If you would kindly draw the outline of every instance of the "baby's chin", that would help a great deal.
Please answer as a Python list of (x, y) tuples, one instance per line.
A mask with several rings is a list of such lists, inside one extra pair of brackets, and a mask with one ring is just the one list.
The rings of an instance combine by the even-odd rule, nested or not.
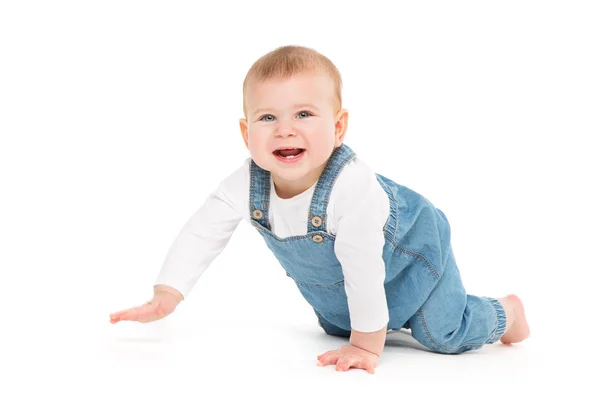
[(268, 171), (272, 173), (273, 179), (277, 179), (284, 180), (290, 182), (298, 181), (302, 180), (306, 177), (307, 173), (306, 169), (301, 168), (297, 168), (291, 167), (293, 168), (286, 167), (282, 168), (275, 167)]
[(303, 159), (299, 160), (296, 162), (283, 162), (274, 155), (266, 155), (268, 156), (253, 157), (253, 161), (262, 169), (282, 177), (286, 177), (283, 179), (297, 179), (302, 177), (306, 172), (306, 164)]

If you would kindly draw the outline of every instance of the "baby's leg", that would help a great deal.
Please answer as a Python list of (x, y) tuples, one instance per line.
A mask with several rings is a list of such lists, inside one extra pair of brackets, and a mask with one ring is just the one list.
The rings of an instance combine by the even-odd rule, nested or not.
[(515, 342), (525, 339), (528, 335), (528, 328), (518, 298), (509, 296), (500, 300), (487, 297), (479, 297), (466, 294), (452, 252), (451, 252), (441, 278), (429, 297), (409, 321), (410, 328), (415, 339), (432, 350), (443, 353), (459, 353), (480, 348), (485, 344), (496, 343), (501, 337), (504, 342)]
[(351, 332), (336, 326), (326, 320), (315, 310), (314, 311), (317, 316), (319, 326), (324, 330), (326, 334), (334, 336), (345, 337), (350, 338)]

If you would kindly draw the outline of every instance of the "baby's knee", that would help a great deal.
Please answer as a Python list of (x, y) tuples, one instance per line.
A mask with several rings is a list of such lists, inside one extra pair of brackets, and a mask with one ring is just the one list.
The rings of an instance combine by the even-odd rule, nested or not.
[(343, 337), (347, 338), (351, 336), (351, 332), (338, 327), (320, 318), (318, 320), (319, 326), (323, 329), (326, 334), (339, 337)]
[(410, 320), (410, 327), (413, 338), (421, 344), (434, 352), (445, 354), (458, 354), (481, 348), (481, 344), (464, 343), (459, 336), (454, 334), (454, 332), (448, 332), (437, 328), (428, 324), (421, 310)]

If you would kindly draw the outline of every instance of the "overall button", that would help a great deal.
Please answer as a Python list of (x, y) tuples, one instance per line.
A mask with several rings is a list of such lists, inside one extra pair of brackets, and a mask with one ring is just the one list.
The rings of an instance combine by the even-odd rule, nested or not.
[(314, 235), (312, 238), (314, 242), (319, 243), (321, 243), (323, 241), (323, 237), (320, 235)]
[(253, 217), (257, 219), (261, 219), (263, 216), (263, 215), (262, 211), (258, 210), (254, 210), (253, 213)]
[(317, 227), (321, 226), (322, 222), (321, 218), (318, 216), (314, 216), (311, 221), (313, 225), (313, 226)]

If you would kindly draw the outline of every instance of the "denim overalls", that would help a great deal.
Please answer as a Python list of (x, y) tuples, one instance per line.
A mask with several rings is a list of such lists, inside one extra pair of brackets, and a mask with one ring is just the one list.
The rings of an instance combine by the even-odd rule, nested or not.
[[(385, 288), (389, 314), (388, 329), (409, 328), (413, 337), (429, 349), (443, 353), (460, 353), (496, 342), (504, 333), (506, 322), (505, 311), (496, 299), (467, 295), (461, 281), (450, 244), (450, 227), (445, 215), (421, 195), (378, 174), (377, 179), (389, 198), (391, 212), (384, 228), (385, 242), (382, 254), (386, 269)], [(319, 324), (327, 334), (350, 337), (351, 326), (342, 268), (334, 252), (335, 237), (327, 232), (326, 210), (333, 185), (342, 168), (356, 156), (347, 145), (342, 144), (333, 151), (315, 188), (307, 218), (307, 235), (280, 238), (271, 232), (268, 220), (270, 192), (270, 174), (251, 161), (249, 201), (252, 226), (256, 227), (287, 273), (295, 282), (301, 293), (315, 311)]]

